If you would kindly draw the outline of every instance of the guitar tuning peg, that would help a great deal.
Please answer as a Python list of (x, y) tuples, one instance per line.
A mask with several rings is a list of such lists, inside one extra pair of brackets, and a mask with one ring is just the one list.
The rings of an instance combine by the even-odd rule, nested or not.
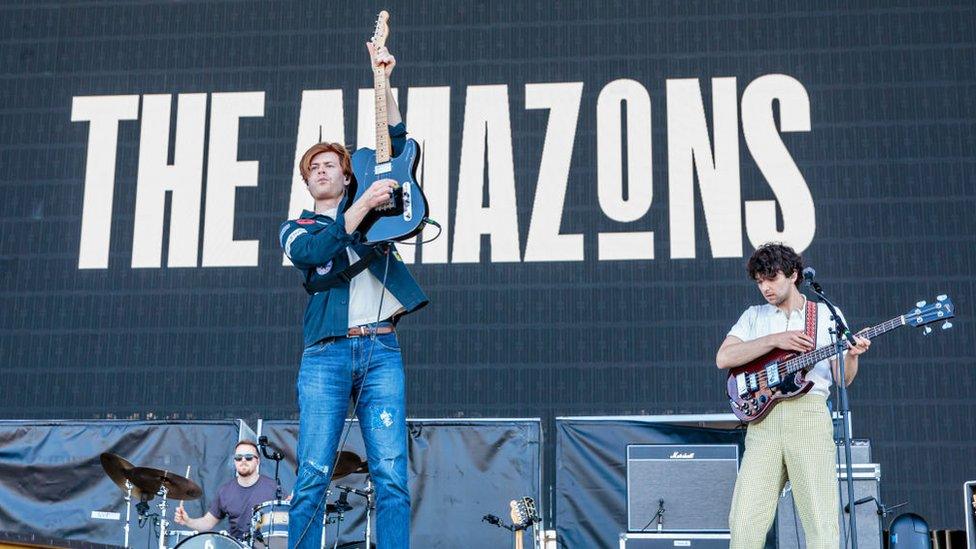
[(937, 300), (941, 302), (943, 302), (947, 300), (948, 298), (949, 297), (945, 294), (941, 294), (937, 296)]
[(949, 321), (948, 320), (944, 322), (942, 326), (942, 329), (945, 330), (952, 328), (953, 324)]
[(926, 305), (926, 301), (923, 300), (916, 303), (916, 307), (920, 308), (925, 306)]
[(926, 326), (924, 329), (924, 335), (927, 335), (931, 333), (932, 332), (932, 328), (930, 326)]

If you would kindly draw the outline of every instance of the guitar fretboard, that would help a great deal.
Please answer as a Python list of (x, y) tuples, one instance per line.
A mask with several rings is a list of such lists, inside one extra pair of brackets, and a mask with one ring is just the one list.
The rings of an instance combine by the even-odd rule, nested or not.
[[(835, 356), (837, 351), (835, 345), (828, 345), (798, 356), (792, 358), (784, 362), (787, 373), (793, 373), (811, 366), (821, 361)], [(906, 324), (903, 314), (868, 329), (858, 335), (869, 340)], [(851, 346), (845, 341), (845, 349)]]
[(387, 92), (388, 84), (384, 70), (381, 66), (373, 69), (374, 79), (375, 130), (376, 164), (382, 164), (389, 161), (391, 154), (387, 112)]

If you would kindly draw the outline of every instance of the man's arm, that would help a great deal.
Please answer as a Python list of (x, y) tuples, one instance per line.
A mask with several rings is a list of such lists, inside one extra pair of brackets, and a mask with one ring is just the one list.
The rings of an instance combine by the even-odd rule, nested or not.
[[(388, 202), (397, 183), (391, 179), (376, 180), (369, 186), (361, 197), (344, 212), (344, 226), (347, 233), (353, 233), (371, 210)], [(402, 124), (402, 117), (392, 93), (390, 83), (390, 76), (396, 63), (396, 59), (385, 47), (375, 50), (371, 42), (366, 43), (373, 67), (383, 67), (387, 80), (386, 98), (387, 106), (387, 123), (391, 126), (396, 126)], [(391, 135), (394, 152), (398, 149), (395, 143), (398, 139), (402, 142), (405, 135), (405, 130), (402, 135)]]
[(351, 230), (346, 230), (347, 224), (333, 223), (329, 226), (316, 233), (311, 233), (302, 225), (295, 221), (288, 221), (283, 224), (280, 231), (280, 243), (285, 254), (298, 268), (312, 266), (325, 265), (348, 246), (358, 242), (358, 237), (352, 234), (362, 218), (361, 216)]
[(392, 93), (392, 86), (390, 80), (391, 75), (396, 63), (396, 59), (385, 46), (378, 50), (374, 49), (372, 42), (367, 42), (366, 45), (370, 56), (371, 62), (374, 68), (383, 67), (387, 81), (386, 97), (387, 109), (387, 117), (388, 125), (395, 126), (402, 122), (402, 118), (395, 99)]
[(191, 518), (185, 511), (182, 505), (177, 507), (174, 517), (174, 521), (178, 524), (187, 526), (193, 530), (202, 531), (208, 531), (213, 529), (220, 520), (208, 511), (205, 515), (199, 518)]
[[(847, 349), (845, 357), (845, 386), (849, 386), (852, 383), (858, 372), (859, 362), (859, 356), (867, 351), (871, 343), (869, 339), (854, 335), (856, 345)], [(840, 378), (838, 361), (835, 358), (830, 360), (833, 379), (836, 380)]]
[(727, 369), (740, 366), (775, 349), (781, 349), (802, 352), (811, 351), (814, 347), (814, 341), (802, 331), (788, 331), (768, 335), (748, 341), (743, 341), (735, 336), (727, 336), (721, 345), (716, 356), (716, 364), (719, 369)]

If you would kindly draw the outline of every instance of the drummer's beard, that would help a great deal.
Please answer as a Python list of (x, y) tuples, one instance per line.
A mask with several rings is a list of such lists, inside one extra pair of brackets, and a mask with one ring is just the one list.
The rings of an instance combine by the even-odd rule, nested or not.
[(257, 473), (257, 465), (247, 465), (237, 470), (238, 476), (244, 478), (249, 477)]

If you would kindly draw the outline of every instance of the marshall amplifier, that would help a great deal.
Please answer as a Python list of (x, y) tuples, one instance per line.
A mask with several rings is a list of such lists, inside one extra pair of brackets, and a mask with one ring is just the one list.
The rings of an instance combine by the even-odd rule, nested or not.
[(726, 533), (688, 533), (684, 534), (674, 533), (625, 533), (620, 535), (619, 549), (728, 549), (730, 544), (730, 535)]
[[(728, 517), (738, 469), (739, 450), (737, 445), (652, 444), (654, 445), (627, 445), (627, 494), (628, 530), (632, 532), (729, 532)], [(657, 516), (662, 507), (664, 512)]]

